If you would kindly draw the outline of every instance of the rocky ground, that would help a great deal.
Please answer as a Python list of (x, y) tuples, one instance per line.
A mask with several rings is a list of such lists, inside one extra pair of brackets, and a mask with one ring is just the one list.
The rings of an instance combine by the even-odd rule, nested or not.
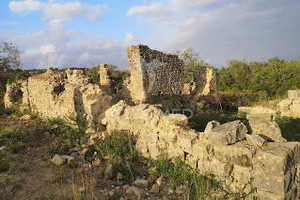
[[(53, 134), (45, 128), (44, 122), (37, 118), (33, 118), (28, 115), (22, 116), (10, 115), (12, 116), (3, 115), (0, 119), (0, 154), (1, 158), (0, 169), (0, 199), (105, 199), (184, 199), (184, 186), (173, 187), (165, 181), (163, 177), (152, 176), (136, 177), (132, 183), (124, 181), (122, 173), (116, 170), (119, 163), (117, 159), (111, 164), (104, 160), (94, 159), (92, 150), (87, 148), (82, 147), (69, 149), (64, 156), (54, 153), (64, 145), (59, 135)], [(56, 125), (52, 125), (52, 129), (58, 128)]]

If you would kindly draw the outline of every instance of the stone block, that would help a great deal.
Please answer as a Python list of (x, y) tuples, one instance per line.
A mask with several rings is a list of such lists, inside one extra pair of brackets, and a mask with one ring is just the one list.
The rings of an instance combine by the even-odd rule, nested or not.
[(288, 98), (292, 100), (299, 100), (300, 96), (299, 94), (299, 90), (288, 90)]

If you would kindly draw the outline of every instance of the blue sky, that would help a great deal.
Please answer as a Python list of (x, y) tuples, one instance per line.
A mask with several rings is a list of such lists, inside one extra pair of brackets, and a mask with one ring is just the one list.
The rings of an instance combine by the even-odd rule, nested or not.
[(226, 62), (231, 59), (260, 60), (266, 60), (272, 57), (279, 57), (285, 59), (300, 59), (300, 0), (196, 0), (190, 1), (182, 0), (78, 0), (0, 0), (0, 41), (14, 42), (22, 51), (21, 57), (25, 68), (66, 67), (89, 67), (102, 63), (109, 63), (117, 65), (122, 69), (128, 68), (125, 48), (132, 44), (144, 43), (152, 48), (167, 52), (173, 52), (177, 50), (191, 47), (200, 52), (200, 58), (217, 67), (226, 66)]

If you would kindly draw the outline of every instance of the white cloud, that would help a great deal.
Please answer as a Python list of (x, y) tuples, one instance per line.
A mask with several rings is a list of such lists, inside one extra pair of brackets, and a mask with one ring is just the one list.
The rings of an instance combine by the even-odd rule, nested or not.
[(34, 11), (41, 10), (44, 4), (39, 1), (33, 0), (26, 0), (24, 1), (11, 1), (9, 4), (9, 8), (14, 12), (25, 12), (25, 13)]
[(56, 3), (55, 1), (51, 0), (50, 0), (46, 3), (36, 0), (26, 0), (22, 1), (12, 1), (9, 3), (9, 7), (11, 11), (18, 13), (27, 13), (35, 11), (42, 11), (43, 13), (43, 19), (53, 19), (68, 20), (72, 20), (73, 18), (80, 17), (84, 18), (88, 20), (95, 20), (100, 17), (101, 17), (102, 13), (102, 9), (101, 6), (96, 6), (84, 5), (79, 2), (80, 1), (75, 1), (63, 3)]
[(167, 51), (173, 51), (180, 48), (192, 47), (199, 51), (202, 58), (205, 59), (209, 58), (210, 63), (218, 66), (223, 65), (230, 59), (246, 59), (250, 60), (261, 59), (266, 59), (277, 56), (288, 59), (300, 57), (300, 39), (299, 35), (300, 29), (300, 11), (300, 0), (289, 0), (285, 1), (277, 0), (246, 0), (242, 1), (234, 0), (197, 0), (193, 1), (179, 0), (158, 0), (148, 5), (133, 7), (127, 12), (127, 16), (133, 16), (145, 23), (149, 23), (153, 30), (159, 30), (163, 32), (161, 39), (157, 41), (153, 40), (152, 46)]

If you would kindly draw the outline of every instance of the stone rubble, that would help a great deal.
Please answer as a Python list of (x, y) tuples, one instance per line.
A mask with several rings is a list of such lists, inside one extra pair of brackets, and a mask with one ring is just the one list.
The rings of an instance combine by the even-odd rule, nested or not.
[[(156, 107), (146, 104), (142, 104), (135, 106), (129, 106), (124, 101), (120, 101), (105, 112), (105, 119), (108, 132), (115, 130), (129, 130), (136, 138), (136, 148), (141, 155), (147, 158), (155, 158), (163, 152), (167, 153), (169, 157), (174, 158), (178, 157), (186, 161), (192, 167), (197, 168), (204, 173), (211, 173), (215, 175), (217, 179), (223, 181), (224, 187), (228, 192), (237, 192), (248, 193), (253, 189), (257, 189), (257, 195), (258, 199), (296, 199), (299, 195), (299, 181), (300, 142), (274, 142), (256, 134), (248, 135), (246, 127), (239, 121), (230, 122), (222, 125), (215, 121), (209, 123), (204, 133), (189, 129), (183, 122), (184, 117), (179, 115), (169, 117)], [(260, 134), (264, 134), (261, 129), (256, 128), (256, 121), (251, 127), (254, 132), (258, 130)], [(264, 123), (272, 123), (270, 116), (260, 116), (265, 118)], [(152, 186), (154, 191), (157, 191), (156, 186)], [(248, 117), (252, 122), (254, 118)], [(178, 121), (176, 120), (176, 116), (178, 116)]]

